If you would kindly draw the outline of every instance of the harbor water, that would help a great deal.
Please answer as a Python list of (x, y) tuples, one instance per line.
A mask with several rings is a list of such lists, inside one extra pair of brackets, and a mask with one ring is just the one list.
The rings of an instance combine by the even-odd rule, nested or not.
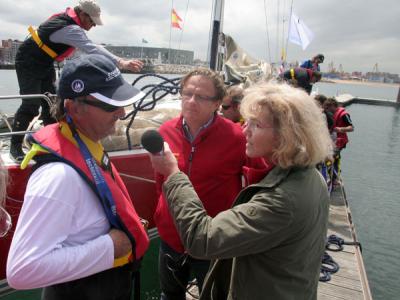
[[(398, 274), (400, 267), (400, 204), (399, 198), (400, 192), (400, 110), (393, 107), (353, 104), (345, 109), (349, 111), (355, 127), (355, 131), (349, 134), (350, 143), (342, 153), (342, 177), (355, 224), (358, 237), (362, 245), (364, 261), (374, 300), (390, 300), (399, 299), (400, 289)], [(363, 98), (385, 99), (395, 101), (399, 87), (391, 85), (376, 85), (372, 86), (361, 84), (319, 83), (314, 86), (315, 91), (328, 96), (334, 96), (340, 94), (350, 94), (356, 97)], [(0, 95), (18, 94), (18, 85), (14, 70), (0, 70)], [(14, 113), (21, 100), (0, 101), (0, 112), (7, 113)], [(131, 83), (138, 75), (124, 74), (125, 78)], [(169, 78), (179, 77), (179, 75), (165, 75)]]

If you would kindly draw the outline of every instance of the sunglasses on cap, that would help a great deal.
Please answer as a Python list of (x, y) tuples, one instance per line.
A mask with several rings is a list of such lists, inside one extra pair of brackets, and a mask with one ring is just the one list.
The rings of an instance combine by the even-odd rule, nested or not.
[(110, 112), (114, 112), (121, 108), (119, 106), (115, 106), (99, 101), (95, 101), (87, 99), (89, 98), (84, 98), (82, 99), (78, 99), (78, 101), (86, 104), (92, 106), (102, 109), (103, 111)]

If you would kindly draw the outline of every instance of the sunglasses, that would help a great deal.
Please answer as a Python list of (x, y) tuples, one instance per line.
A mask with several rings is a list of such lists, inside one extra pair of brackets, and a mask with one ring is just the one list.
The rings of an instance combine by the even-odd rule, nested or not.
[(115, 106), (99, 101), (95, 101), (89, 100), (86, 98), (82, 98), (84, 99), (79, 99), (78, 101), (86, 104), (92, 106), (102, 109), (103, 111), (110, 112), (114, 112), (121, 108), (119, 106)]
[(223, 110), (227, 110), (233, 105), (230, 105), (222, 104), (221, 107)]

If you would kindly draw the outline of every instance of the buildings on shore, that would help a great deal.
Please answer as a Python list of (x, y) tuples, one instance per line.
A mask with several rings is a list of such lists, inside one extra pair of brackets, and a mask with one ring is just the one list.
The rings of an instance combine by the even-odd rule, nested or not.
[[(141, 59), (145, 64), (145, 69), (149, 71), (156, 71), (162, 73), (166, 73), (171, 72), (184, 73), (193, 68), (194, 66), (199, 64), (199, 61), (194, 59), (194, 52), (189, 50), (185, 50), (153, 47), (123, 46), (103, 45), (103, 46), (112, 53), (120, 57), (130, 59)], [(12, 68), (15, 63), (15, 58), (18, 48), (22, 43), (22, 41), (7, 39), (9, 40), (2, 40), (0, 48), (0, 65), (4, 68)], [(172, 64), (175, 67), (171, 67)]]

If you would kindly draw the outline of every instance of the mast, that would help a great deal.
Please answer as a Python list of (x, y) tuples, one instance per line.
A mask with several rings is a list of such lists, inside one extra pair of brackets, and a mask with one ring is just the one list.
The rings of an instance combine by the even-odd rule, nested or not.
[(215, 70), (218, 65), (218, 51), (219, 37), (222, 30), (223, 13), (224, 7), (224, 0), (214, 0), (214, 6), (212, 26), (211, 43), (208, 60), (210, 64), (210, 69)]

